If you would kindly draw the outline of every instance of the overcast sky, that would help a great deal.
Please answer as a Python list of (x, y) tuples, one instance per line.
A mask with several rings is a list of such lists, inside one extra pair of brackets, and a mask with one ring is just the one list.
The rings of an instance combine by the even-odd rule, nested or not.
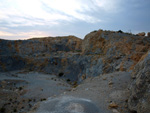
[(116, 31), (121, 30), (125, 32), (130, 32), (135, 33), (142, 32), (146, 32), (150, 31), (150, 0), (0, 0), (0, 38), (7, 39), (24, 39), (33, 37), (50, 36), (59, 36), (74, 35), (80, 38), (84, 38), (86, 34), (94, 30), (102, 29), (107, 30), (112, 30)]

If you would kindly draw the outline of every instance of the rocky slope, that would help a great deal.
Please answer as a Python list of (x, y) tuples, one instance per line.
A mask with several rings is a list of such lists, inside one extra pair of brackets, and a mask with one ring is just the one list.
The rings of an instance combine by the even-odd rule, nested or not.
[[(11, 41), (7, 40), (0, 40), (0, 71), (2, 72), (18, 70), (34, 71), (43, 72), (48, 74), (52, 74), (65, 79), (66, 81), (75, 86), (79, 83), (86, 79), (104, 74), (112, 73), (122, 71), (133, 72), (132, 76), (135, 80), (131, 83), (131, 95), (128, 102), (129, 108), (132, 111), (140, 113), (144, 112), (144, 113), (148, 111), (149, 100), (145, 101), (145, 103), (141, 104), (144, 98), (148, 99), (149, 97), (148, 91), (149, 86), (149, 82), (145, 82), (150, 78), (148, 71), (149, 67), (148, 60), (149, 55), (145, 56), (150, 49), (150, 37), (142, 36), (138, 36), (126, 33), (119, 32), (98, 30), (99, 31), (94, 31), (86, 35), (84, 39), (82, 40), (74, 36), (58, 37), (53, 37), (37, 38), (26, 40)], [(141, 107), (144, 106), (145, 108)]]

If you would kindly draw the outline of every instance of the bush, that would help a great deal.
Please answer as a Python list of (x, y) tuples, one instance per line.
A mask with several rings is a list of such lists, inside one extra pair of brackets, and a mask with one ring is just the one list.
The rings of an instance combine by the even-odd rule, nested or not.
[(45, 101), (46, 99), (47, 98), (44, 98), (40, 99), (40, 101)]
[(62, 72), (61, 73), (60, 72), (58, 76), (61, 77), (65, 74)]
[(65, 81), (69, 82), (72, 80), (68, 79)]
[(21, 87), (19, 87), (20, 92), (23, 88)]
[(15, 107), (13, 111), (16, 112), (17, 112), (17, 109)]
[(118, 33), (123, 33), (123, 31), (121, 30), (119, 30)]
[(97, 31), (97, 30), (95, 30), (90, 33), (98, 32)]

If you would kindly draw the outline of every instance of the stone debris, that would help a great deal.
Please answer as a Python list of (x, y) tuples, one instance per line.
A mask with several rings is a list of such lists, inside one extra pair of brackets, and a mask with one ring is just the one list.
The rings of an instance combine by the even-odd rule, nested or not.
[(111, 81), (110, 80), (108, 84), (111, 85), (114, 83)]
[(77, 88), (72, 88), (71, 92), (72, 91), (75, 91), (76, 89)]
[(107, 78), (108, 77), (103, 77), (103, 80), (106, 80)]
[(117, 109), (113, 109), (112, 112), (115, 113), (120, 113)]
[(118, 108), (118, 105), (116, 103), (112, 102), (113, 103), (110, 103), (108, 107), (111, 108)]

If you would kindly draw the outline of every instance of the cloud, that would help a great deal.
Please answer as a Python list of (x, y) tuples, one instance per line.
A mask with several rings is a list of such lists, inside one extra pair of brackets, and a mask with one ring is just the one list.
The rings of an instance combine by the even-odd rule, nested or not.
[[(148, 8), (150, 2), (147, 0), (127, 0), (123, 1), (119, 0), (0, 0), (0, 25), (1, 37), (19, 37), (17, 38), (24, 37), (33, 37), (38, 35), (40, 36), (51, 35), (53, 34), (49, 34), (49, 31), (54, 34), (56, 34), (52, 36), (61, 35), (71, 35), (69, 34), (77, 35), (80, 37), (82, 37), (87, 33), (95, 29), (110, 29), (114, 30), (123, 29), (123, 30), (130, 29), (135, 29), (139, 30), (144, 29), (149, 29), (149, 16), (147, 12), (149, 11), (149, 6)], [(39, 32), (42, 31), (42, 33)]]
[(13, 33), (4, 31), (0, 31), (0, 38), (7, 39), (11, 39), (12, 36), (14, 40), (14, 37), (16, 37), (16, 39), (27, 39), (35, 37), (43, 37), (52, 36), (54, 35), (43, 31), (35, 31), (25, 32)]
[(62, 1), (58, 0), (44, 0), (43, 2), (49, 9), (53, 9), (53, 10), (62, 14), (64, 13), (64, 14), (69, 16), (67, 17), (73, 17), (71, 18), (76, 19), (84, 21), (91, 23), (99, 22), (101, 20), (90, 15), (87, 13), (90, 12), (95, 8), (91, 5), (93, 5), (92, 2), (89, 2), (84, 0), (80, 1), (82, 0), (60, 0)]
[(121, 0), (93, 0), (93, 3), (96, 5), (101, 9), (108, 13), (115, 13), (119, 11), (120, 11), (121, 7)]
[(0, 5), (0, 23), (6, 23), (3, 25), (9, 27), (28, 26), (33, 26), (38, 25), (42, 26), (47, 25), (52, 26), (59, 25), (63, 22), (68, 22), (72, 23), (74, 22), (81, 21), (87, 23), (98, 23), (104, 21), (97, 15), (93, 15), (93, 13), (98, 12), (100, 12), (97, 14), (104, 13), (110, 13), (118, 11), (120, 0), (72, 0), (1, 0)]
[[(1, 0), (0, 5), (0, 23), (7, 23), (4, 25), (12, 27), (25, 26), (44, 25), (50, 24), (48, 25), (51, 26), (58, 24), (61, 24), (61, 21), (71, 22), (78, 21), (83, 21), (89, 23), (93, 23), (100, 22), (101, 20), (87, 13), (90, 12), (95, 9), (91, 3), (93, 2), (87, 2), (87, 5), (85, 0), (82, 1), (80, 0), (38, 0)], [(85, 2), (84, 4), (83, 1)]]
[[(13, 27), (22, 26), (29, 26), (40, 25), (44, 25), (48, 24), (50, 25), (54, 25), (58, 24), (57, 20), (69, 20), (69, 17), (68, 17), (64, 15), (53, 13), (48, 13), (43, 10), (40, 6), (41, 3), (37, 0), (39, 2), (34, 1), (24, 0), (20, 1), (16, 0), (12, 1), (7, 0), (6, 1), (1, 3), (2, 4), (4, 4), (4, 6), (0, 8), (0, 22), (3, 23), (8, 23), (4, 25)], [(9, 6), (12, 2), (13, 8), (11, 5), (9, 8)], [(11, 2), (11, 3), (8, 4), (8, 2), (8, 1)], [(6, 3), (8, 6), (5, 6)], [(38, 4), (40, 5), (37, 5)]]
[(14, 34), (8, 32), (2, 31), (0, 31), (0, 36), (13, 36)]

